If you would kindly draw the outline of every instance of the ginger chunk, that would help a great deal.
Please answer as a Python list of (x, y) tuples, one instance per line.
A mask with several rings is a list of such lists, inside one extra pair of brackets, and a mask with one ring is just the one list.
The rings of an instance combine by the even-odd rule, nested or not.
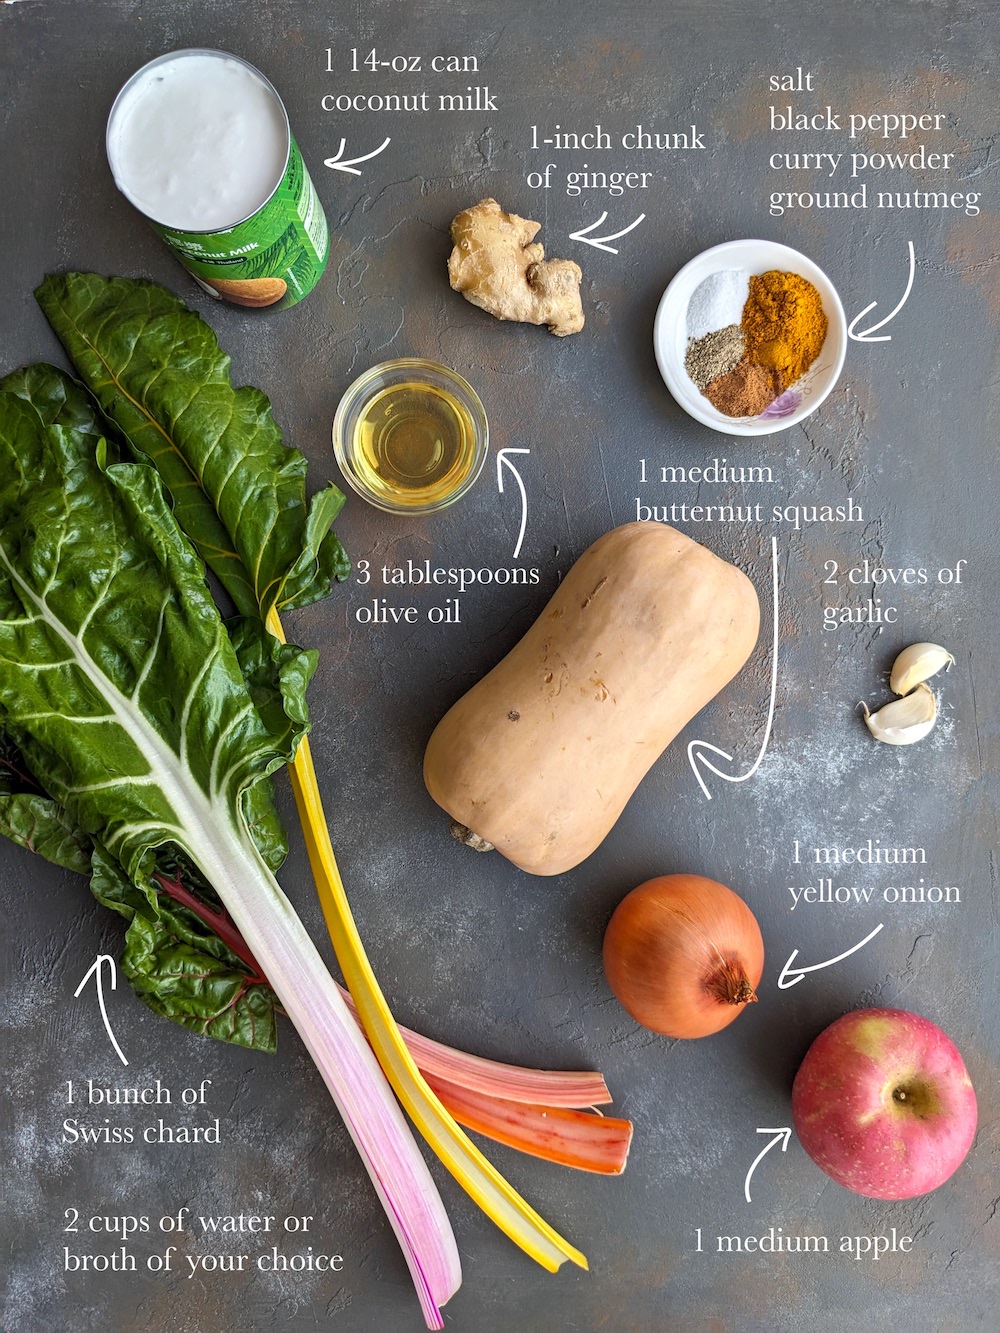
[(579, 289), (583, 274), (575, 261), (544, 258), (543, 246), (533, 241), (542, 224), (502, 211), (496, 200), (488, 198), (456, 215), (450, 228), (454, 247), (448, 262), (450, 285), (470, 302), (498, 318), (547, 326), (552, 333), (560, 337), (579, 331), (585, 325)]

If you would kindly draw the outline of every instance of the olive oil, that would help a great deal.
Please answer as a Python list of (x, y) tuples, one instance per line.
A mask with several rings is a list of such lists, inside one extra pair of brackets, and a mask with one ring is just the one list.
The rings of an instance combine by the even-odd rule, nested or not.
[(333, 448), (346, 481), (363, 499), (387, 512), (414, 515), (434, 512), (462, 498), (475, 483), (488, 456), (489, 430), (485, 410), (473, 387), (449, 367), (421, 358), (402, 358), (373, 366), (351, 384), (339, 402), (333, 425)]
[(383, 387), (366, 403), (354, 422), (352, 456), (357, 477), (372, 494), (393, 507), (421, 509), (440, 506), (464, 488), (480, 462), (476, 425), (466, 406), (445, 388), (415, 379)]

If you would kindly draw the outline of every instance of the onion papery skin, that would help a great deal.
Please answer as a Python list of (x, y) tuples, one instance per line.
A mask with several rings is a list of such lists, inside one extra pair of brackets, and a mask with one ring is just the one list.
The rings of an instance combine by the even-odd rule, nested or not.
[(696, 874), (673, 874), (648, 880), (629, 893), (614, 912), (605, 933), (603, 953), (605, 975), (616, 998), (637, 1022), (656, 1033), (675, 1038), (699, 1038), (726, 1028), (753, 1000), (763, 971), (764, 950), (760, 927), (745, 901), (725, 885)]

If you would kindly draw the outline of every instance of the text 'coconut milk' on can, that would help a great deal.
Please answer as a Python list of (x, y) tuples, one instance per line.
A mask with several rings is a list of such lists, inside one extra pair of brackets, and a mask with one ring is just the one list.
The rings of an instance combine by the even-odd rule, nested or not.
[(251, 307), (294, 305), (313, 289), (325, 267), (329, 246), (326, 218), (291, 132), (285, 108), (270, 82), (249, 63), (222, 51), (191, 49), (165, 54), (142, 67), (123, 87), (110, 112), (107, 131), (107, 156), (118, 188), (138, 208), (194, 277), (215, 296)]

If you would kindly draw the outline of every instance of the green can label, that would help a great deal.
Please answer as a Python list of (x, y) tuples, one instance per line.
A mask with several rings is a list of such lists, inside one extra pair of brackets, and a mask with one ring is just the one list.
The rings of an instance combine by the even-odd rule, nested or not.
[(276, 190), (258, 212), (227, 230), (204, 233), (181, 231), (152, 222), (154, 228), (192, 274), (212, 293), (234, 303), (252, 307), (289, 306), (299, 301), (314, 288), (325, 268), (329, 250), (329, 234), (325, 215), (294, 138), (290, 139), (287, 168)]

